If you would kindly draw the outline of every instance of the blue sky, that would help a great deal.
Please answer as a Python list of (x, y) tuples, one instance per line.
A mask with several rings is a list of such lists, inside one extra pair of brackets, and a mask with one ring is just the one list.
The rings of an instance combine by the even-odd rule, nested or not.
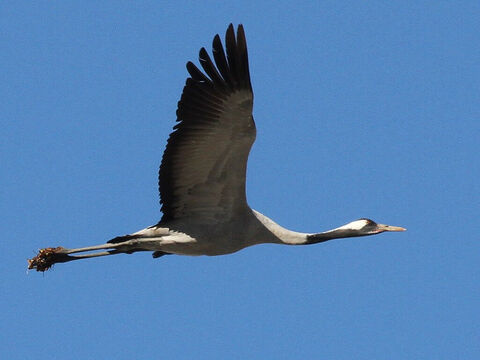
[[(6, 2), (0, 4), (0, 107), (2, 127), (0, 147), (2, 285), (0, 334), (0, 352), (7, 359), (45, 358), (190, 359), (313, 359), (471, 359), (480, 357), (479, 226), (480, 51), (478, 45), (480, 4), (476, 1), (402, 1), (242, 2), (76, 1)], [(248, 165), (248, 195), (250, 205), (292, 230), (315, 232), (335, 227), (361, 217), (407, 227), (409, 231), (300, 247), (261, 245), (225, 257), (167, 257), (154, 260), (146, 253), (60, 264), (45, 274), (26, 272), (26, 260), (42, 247), (62, 245), (68, 247), (92, 245), (155, 223), (160, 219), (156, 174), (168, 134), (174, 124), (176, 107), (186, 76), (185, 61), (196, 60), (201, 45), (209, 49), (215, 33), (223, 35), (229, 22), (246, 26), (258, 135)]]

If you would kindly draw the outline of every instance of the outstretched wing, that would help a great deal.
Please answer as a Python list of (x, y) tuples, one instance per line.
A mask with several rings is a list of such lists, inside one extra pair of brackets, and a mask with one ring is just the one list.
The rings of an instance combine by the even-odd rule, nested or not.
[(237, 38), (231, 23), (226, 32), (226, 56), (219, 35), (213, 38), (213, 62), (204, 48), (199, 51), (199, 60), (204, 72), (203, 74), (191, 61), (186, 64), (190, 76), (187, 80), (177, 110), (177, 123), (169, 138), (159, 171), (159, 185), (161, 209), (163, 213), (162, 222), (187, 217), (193, 222), (212, 223), (219, 221), (226, 221), (247, 207), (245, 188), (246, 170), (249, 152), (254, 141), (256, 132), (252, 114), (253, 102), (253, 94), (250, 80), (246, 40), (242, 25), (238, 25)]

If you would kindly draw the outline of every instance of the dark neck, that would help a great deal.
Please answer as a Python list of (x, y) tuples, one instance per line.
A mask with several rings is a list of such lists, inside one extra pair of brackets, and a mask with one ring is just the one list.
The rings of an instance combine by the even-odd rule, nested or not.
[(321, 233), (307, 235), (307, 238), (305, 244), (313, 244), (323, 242), (334, 239), (353, 237), (365, 236), (371, 234), (362, 234), (358, 230), (344, 229), (339, 229), (337, 230), (333, 230)]

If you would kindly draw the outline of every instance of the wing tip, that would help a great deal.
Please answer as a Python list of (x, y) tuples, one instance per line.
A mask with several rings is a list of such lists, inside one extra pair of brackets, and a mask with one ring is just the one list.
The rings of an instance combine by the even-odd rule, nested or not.
[(243, 24), (238, 24), (236, 35), (233, 23), (229, 23), (225, 35), (225, 49), (223, 45), (219, 34), (214, 35), (212, 43), (212, 52), (214, 56), (214, 61), (211, 60), (207, 50), (203, 46), (199, 51), (199, 62), (203, 69), (203, 72), (193, 63), (189, 60), (186, 65), (187, 70), (194, 81), (202, 83), (208, 82), (212, 85), (224, 88), (227, 87), (234, 91), (243, 89), (252, 91), (249, 69), (246, 38)]

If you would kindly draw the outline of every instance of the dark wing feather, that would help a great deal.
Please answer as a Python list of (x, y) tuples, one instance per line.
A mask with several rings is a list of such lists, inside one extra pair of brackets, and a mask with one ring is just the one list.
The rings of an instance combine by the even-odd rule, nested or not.
[(205, 74), (190, 62), (186, 63), (189, 74), (177, 110), (177, 124), (169, 138), (159, 171), (159, 188), (163, 214), (162, 222), (188, 217), (190, 221), (206, 223), (220, 221), (226, 221), (238, 211), (244, 211), (247, 206), (245, 190), (246, 167), (250, 149), (255, 139), (255, 126), (252, 115), (253, 96), (249, 73), (247, 47), (243, 27), (239, 24), (236, 37), (232, 23), (226, 33), (226, 56), (218, 34), (213, 41), (213, 50), (214, 64), (204, 48), (200, 49), (199, 58)]

